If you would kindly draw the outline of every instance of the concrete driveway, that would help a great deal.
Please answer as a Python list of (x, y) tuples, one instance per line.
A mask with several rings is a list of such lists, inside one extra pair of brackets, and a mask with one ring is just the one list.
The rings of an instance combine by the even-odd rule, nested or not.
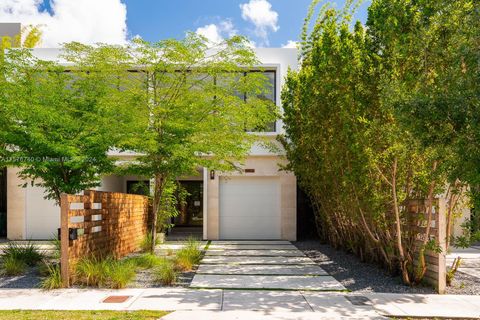
[(288, 241), (212, 241), (190, 285), (191, 288), (206, 289), (241, 289), (307, 291), (342, 291), (347, 289)]

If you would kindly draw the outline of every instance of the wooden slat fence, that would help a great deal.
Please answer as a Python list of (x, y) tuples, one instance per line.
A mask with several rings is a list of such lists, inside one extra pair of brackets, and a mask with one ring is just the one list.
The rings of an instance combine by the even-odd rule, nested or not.
[[(445, 199), (439, 198), (433, 201), (432, 220), (430, 226), (430, 236), (427, 241), (434, 240), (436, 247), (442, 251), (440, 252), (429, 250), (425, 250), (425, 259), (427, 270), (423, 280), (433, 286), (438, 293), (445, 293), (446, 287), (446, 203)], [(407, 206), (408, 216), (417, 217), (414, 220), (417, 226), (418, 233), (414, 240), (414, 251), (418, 254), (423, 245), (424, 237), (428, 222), (427, 217), (428, 200), (410, 200)], [(418, 266), (418, 259), (415, 260), (417, 264)]]
[(61, 194), (61, 273), (64, 287), (68, 287), (71, 279), (71, 273), (76, 262), (83, 257), (102, 257), (111, 256), (118, 259), (139, 250), (141, 242), (148, 235), (148, 224), (150, 211), (148, 198), (144, 196), (128, 194), (94, 191), (88, 190), (82, 195)]

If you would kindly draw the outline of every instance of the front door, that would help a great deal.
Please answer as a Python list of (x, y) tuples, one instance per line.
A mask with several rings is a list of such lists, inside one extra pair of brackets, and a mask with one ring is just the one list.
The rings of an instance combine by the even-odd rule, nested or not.
[(185, 189), (186, 193), (186, 197), (184, 202), (179, 204), (179, 215), (174, 218), (174, 222), (175, 226), (203, 226), (203, 181), (180, 181), (181, 186)]
[(6, 168), (2, 168), (1, 170), (0, 168), (0, 237), (6, 237), (7, 235), (7, 177), (7, 173)]

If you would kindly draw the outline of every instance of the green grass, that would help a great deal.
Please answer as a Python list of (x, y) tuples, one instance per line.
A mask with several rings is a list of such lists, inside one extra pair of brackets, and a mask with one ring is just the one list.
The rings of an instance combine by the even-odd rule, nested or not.
[[(150, 252), (151, 250), (153, 238), (151, 233), (149, 233), (142, 241), (140, 245), (142, 251), (145, 252)], [(159, 238), (157, 237), (155, 242), (155, 246), (156, 245), (160, 244)]]
[(132, 262), (137, 267), (141, 269), (150, 269), (156, 266), (162, 262), (161, 258), (155, 255), (150, 253), (145, 253), (147, 254), (144, 254), (129, 258), (128, 260)]
[(14, 276), (19, 275), (25, 273), (27, 266), (27, 265), (24, 261), (13, 256), (7, 256), (3, 258), (2, 265), (2, 274), (6, 275), (7, 276)]
[(168, 259), (164, 258), (161, 263), (154, 268), (154, 277), (155, 281), (164, 285), (172, 285), (177, 279), (178, 274), (177, 273), (174, 262)]
[(40, 263), (45, 257), (44, 253), (40, 252), (40, 250), (32, 243), (28, 243), (24, 245), (20, 245), (14, 242), (10, 242), (4, 250), (1, 256), (2, 261), (2, 265), (4, 274), (9, 275), (16, 275), (25, 272), (27, 266), (34, 266)]
[(131, 260), (116, 260), (112, 258), (98, 259), (100, 258), (83, 258), (77, 264), (75, 270), (75, 283), (84, 286), (104, 288), (111, 288), (116, 289), (125, 288), (128, 284), (135, 276), (136, 265)]
[(156, 320), (170, 313), (165, 311), (88, 311), (43, 311), (15, 310), (13, 311), (0, 311), (0, 319), (5, 320), (51, 320), (64, 319), (87, 320)]
[(47, 264), (45, 263), (44, 265), (47, 271), (47, 273), (46, 277), (42, 280), (41, 285), (42, 288), (47, 290), (58, 289), (62, 287), (62, 281), (61, 276), (60, 265), (56, 264)]
[(191, 271), (195, 265), (199, 263), (202, 257), (202, 253), (200, 249), (200, 243), (194, 239), (190, 238), (182, 249), (178, 250), (176, 254), (175, 261), (178, 268), (183, 271)]

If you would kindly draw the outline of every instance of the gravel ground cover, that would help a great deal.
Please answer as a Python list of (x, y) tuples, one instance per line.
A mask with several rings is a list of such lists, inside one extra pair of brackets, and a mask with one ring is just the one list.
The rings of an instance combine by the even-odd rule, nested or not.
[(4, 289), (8, 288), (12, 289), (16, 289), (39, 288), (41, 280), (42, 279), (39, 273), (37, 268), (29, 268), (25, 274), (16, 276), (0, 276), (0, 289)]
[[(295, 242), (294, 244), (308, 256), (332, 276), (342, 283), (348, 289), (355, 292), (374, 292), (397, 293), (424, 294), (436, 293), (433, 289), (423, 286), (410, 287), (403, 284), (400, 276), (394, 276), (375, 264), (361, 262), (359, 258), (354, 255), (335, 249), (329, 245), (321, 243), (317, 240)], [(447, 288), (447, 294), (455, 294), (476, 295), (480, 295), (480, 279), (458, 272), (451, 286)]]

